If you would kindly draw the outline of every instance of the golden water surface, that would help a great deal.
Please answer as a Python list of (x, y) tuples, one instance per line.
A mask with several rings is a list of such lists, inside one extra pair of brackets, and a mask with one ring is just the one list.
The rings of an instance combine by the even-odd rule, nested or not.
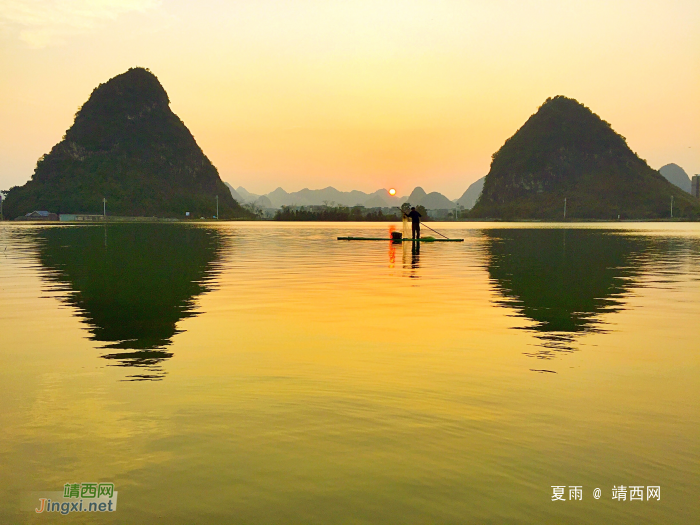
[[(430, 223), (451, 237), (464, 237), (465, 243), (337, 242), (336, 236), (388, 236), (393, 225), (376, 223), (259, 223), (69, 225), (0, 225), (0, 522), (269, 524), (654, 523), (697, 524), (700, 518), (700, 224), (617, 224)], [(25, 492), (62, 490), (65, 482), (113, 482), (119, 495), (117, 512), (101, 515), (47, 515), (22, 511), (20, 502)], [(661, 486), (661, 501), (613, 501), (613, 486)], [(552, 501), (553, 487), (583, 486), (582, 501)]]

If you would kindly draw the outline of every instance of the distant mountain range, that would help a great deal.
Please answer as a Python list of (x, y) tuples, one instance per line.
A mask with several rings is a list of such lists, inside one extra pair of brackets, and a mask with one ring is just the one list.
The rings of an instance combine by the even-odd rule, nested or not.
[[(407, 201), (416, 206), (420, 205), (432, 210), (445, 209), (451, 209), (456, 205), (463, 206), (467, 211), (474, 207), (483, 190), (486, 176), (484, 176), (472, 183), (458, 200), (452, 201), (439, 192), (426, 193), (422, 187), (416, 187), (408, 197), (391, 197), (386, 189), (381, 189), (369, 194), (359, 191), (342, 192), (331, 187), (319, 190), (312, 190), (306, 189), (296, 192), (288, 193), (281, 188), (265, 195), (260, 195), (249, 192), (243, 187), (234, 188), (229, 182), (225, 183), (235, 200), (243, 205), (253, 203), (263, 208), (278, 208), (282, 206), (293, 205), (305, 206), (329, 204), (348, 206), (363, 206), (367, 208), (395, 206)], [(658, 171), (670, 183), (688, 193), (691, 193), (691, 180), (687, 173), (678, 165), (671, 163), (661, 167)]]
[(290, 193), (281, 188), (264, 195), (260, 195), (249, 192), (243, 187), (234, 188), (230, 183), (226, 183), (234, 199), (242, 204), (254, 204), (263, 208), (279, 208), (283, 206), (339, 205), (348, 207), (357, 206), (363, 206), (367, 208), (384, 207), (397, 207), (405, 202), (409, 202), (415, 206), (421, 205), (428, 209), (451, 209), (455, 207), (455, 203), (440, 193), (436, 192), (427, 193), (420, 187), (415, 188), (409, 196), (399, 197), (391, 196), (387, 189), (380, 189), (372, 193), (367, 193), (355, 190), (346, 192), (340, 191), (332, 187), (316, 190), (306, 188), (299, 191)]

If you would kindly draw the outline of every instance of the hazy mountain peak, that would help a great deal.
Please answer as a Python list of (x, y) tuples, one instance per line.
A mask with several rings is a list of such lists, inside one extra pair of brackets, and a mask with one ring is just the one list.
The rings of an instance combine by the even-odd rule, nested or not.
[(249, 203), (253, 202), (261, 196), (248, 191), (240, 185), (236, 190), (237, 194), (244, 200), (241, 202)]
[(691, 180), (688, 174), (681, 167), (674, 163), (670, 163), (662, 167), (658, 170), (664, 178), (676, 186), (689, 193), (691, 192)]
[(467, 209), (471, 209), (475, 204), (480, 196), (483, 189), (484, 183), (486, 177), (484, 176), (479, 179), (470, 185), (464, 193), (456, 202), (460, 205)]
[(450, 201), (447, 197), (438, 192), (431, 192), (422, 199), (419, 204), (428, 209), (438, 210), (441, 209), (452, 209), (456, 206), (454, 202)]
[(409, 196), (408, 200), (413, 206), (420, 205), (422, 200), (428, 195), (423, 189), (423, 188), (419, 186), (414, 189)]
[(226, 182), (223, 184), (225, 184), (231, 193), (232, 197), (239, 203), (244, 203), (246, 202), (244, 198), (236, 191), (230, 183)]

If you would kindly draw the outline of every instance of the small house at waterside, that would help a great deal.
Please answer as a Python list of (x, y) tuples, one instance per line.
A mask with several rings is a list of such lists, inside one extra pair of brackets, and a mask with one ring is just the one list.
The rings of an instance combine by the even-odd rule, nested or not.
[(47, 211), (35, 211), (28, 213), (24, 216), (17, 217), (15, 220), (26, 221), (58, 221), (59, 219), (57, 213), (51, 213)]

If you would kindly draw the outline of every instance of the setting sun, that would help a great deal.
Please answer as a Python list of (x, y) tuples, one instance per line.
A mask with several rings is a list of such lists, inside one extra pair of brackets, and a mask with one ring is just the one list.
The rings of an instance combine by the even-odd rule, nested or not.
[(396, 194), (396, 190), (393, 188), (392, 188), (389, 190), (389, 194), (393, 196)]

